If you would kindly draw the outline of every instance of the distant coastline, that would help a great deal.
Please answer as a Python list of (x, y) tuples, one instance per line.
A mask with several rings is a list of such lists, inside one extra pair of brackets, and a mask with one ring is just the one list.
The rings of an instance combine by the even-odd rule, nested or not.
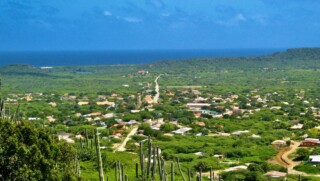
[(231, 57), (256, 56), (272, 54), (276, 52), (281, 52), (286, 50), (284, 49), (216, 49), (214, 50), (131, 50), (101, 51), (52, 51), (34, 52), (30, 51), (8, 52), (0, 52), (0, 66), (3, 66), (13, 64), (28, 64), (36, 66), (48, 67), (55, 66), (66, 66), (89, 65), (101, 65), (124, 64), (142, 64), (165, 60), (177, 60), (181, 59), (204, 58)]

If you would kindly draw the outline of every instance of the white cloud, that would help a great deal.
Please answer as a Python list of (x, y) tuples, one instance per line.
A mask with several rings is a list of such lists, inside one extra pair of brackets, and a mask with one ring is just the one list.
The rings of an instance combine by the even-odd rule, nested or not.
[(238, 14), (234, 16), (234, 17), (230, 19), (217, 21), (217, 23), (225, 26), (234, 26), (238, 25), (242, 22), (248, 21), (247, 20), (247, 19), (243, 14), (239, 13)]
[(245, 16), (242, 14), (241, 13), (237, 14), (234, 18), (234, 21), (238, 22), (241, 21), (246, 21), (247, 20)]
[(142, 19), (134, 17), (123, 17), (120, 19), (124, 19), (123, 20), (128, 22), (131, 23), (138, 23), (142, 22)]
[(256, 22), (260, 24), (265, 25), (269, 22), (267, 22), (267, 17), (262, 15), (254, 15), (256, 16), (252, 16), (251, 19)]
[(159, 14), (163, 17), (168, 17), (172, 15), (169, 13), (161, 13), (163, 14)]
[(105, 16), (112, 16), (112, 13), (109, 11), (105, 10), (104, 13)]

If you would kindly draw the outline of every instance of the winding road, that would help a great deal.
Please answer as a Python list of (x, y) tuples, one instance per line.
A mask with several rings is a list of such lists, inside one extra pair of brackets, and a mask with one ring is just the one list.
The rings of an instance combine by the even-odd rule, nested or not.
[(154, 80), (156, 86), (155, 87), (155, 92), (157, 92), (153, 99), (153, 103), (156, 104), (157, 104), (160, 96), (160, 87), (158, 81), (158, 80), (161, 76), (160, 74), (157, 78), (156, 76), (155, 82)]
[(126, 149), (125, 147), (127, 143), (131, 138), (131, 136), (133, 136), (138, 131), (138, 127), (134, 127), (130, 132), (125, 139), (121, 144), (122, 145), (118, 146), (115, 150), (114, 148), (114, 152), (119, 151), (119, 152), (123, 152), (127, 150)]
[(274, 163), (284, 166), (288, 169), (288, 173), (291, 174), (305, 176), (312, 176), (319, 177), (320, 175), (315, 175), (309, 174), (295, 170), (294, 167), (300, 164), (302, 162), (296, 162), (290, 159), (289, 156), (289, 155), (293, 153), (299, 148), (300, 142), (294, 141), (292, 141), (292, 144), (288, 147), (281, 150), (279, 152), (276, 156), (272, 161), (269, 162)]

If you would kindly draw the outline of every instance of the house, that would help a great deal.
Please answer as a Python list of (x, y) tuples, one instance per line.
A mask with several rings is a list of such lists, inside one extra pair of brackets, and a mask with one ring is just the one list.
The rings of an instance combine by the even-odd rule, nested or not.
[(290, 129), (302, 129), (303, 128), (303, 124), (298, 124), (291, 126)]
[(69, 96), (69, 98), (67, 99), (72, 100), (76, 100), (77, 98), (77, 96)]
[(201, 95), (201, 92), (198, 90), (192, 90), (192, 93), (196, 95)]
[(102, 95), (98, 95), (98, 99), (101, 100), (105, 100), (106, 98), (106, 96)]
[(197, 122), (193, 123), (201, 127), (205, 127), (207, 125), (205, 123), (200, 121), (195, 121)]
[(139, 113), (141, 111), (139, 110), (132, 110), (129, 112), (134, 113)]
[(219, 112), (208, 110), (201, 110), (202, 115), (203, 114), (212, 115), (217, 115), (218, 113)]
[(307, 162), (314, 164), (319, 164), (320, 162), (320, 155), (310, 155), (309, 157), (309, 161)]
[(144, 70), (140, 70), (139, 69), (138, 74), (142, 75), (146, 75), (150, 72)]
[(108, 113), (102, 116), (107, 119), (108, 118), (112, 118), (116, 115), (113, 113)]
[(52, 116), (48, 116), (46, 117), (49, 122), (55, 122), (57, 120)]
[(96, 102), (97, 105), (102, 106), (106, 105), (114, 107), (115, 105), (115, 103), (114, 102), (104, 101), (102, 102)]
[(261, 136), (259, 135), (253, 134), (249, 137), (254, 138), (261, 138)]
[(58, 140), (64, 140), (68, 143), (73, 143), (76, 142), (68, 137), (73, 136), (73, 134), (62, 132), (58, 132)]
[(87, 105), (90, 103), (88, 102), (78, 102), (79, 107), (80, 106)]
[(187, 107), (190, 109), (201, 109), (203, 107), (207, 107), (211, 106), (211, 104), (205, 103), (187, 103)]
[(273, 106), (269, 108), (272, 110), (279, 110), (283, 107), (279, 106)]
[(57, 105), (57, 103), (55, 102), (51, 102), (47, 104), (51, 105), (49, 106), (56, 107)]
[(280, 149), (285, 147), (286, 145), (286, 141), (282, 140), (276, 140), (271, 143), (274, 148)]
[(319, 139), (311, 138), (306, 138), (305, 140), (300, 143), (300, 147), (312, 147), (320, 145), (320, 143)]
[(193, 129), (191, 128), (190, 128), (184, 127), (186, 128), (181, 128), (177, 130), (171, 132), (174, 134), (178, 134), (183, 135), (189, 131)]
[(131, 121), (125, 123), (128, 125), (141, 124), (135, 120), (129, 120)]
[(41, 118), (35, 117), (28, 117), (29, 122), (30, 121), (41, 120)]
[(216, 154), (212, 156), (215, 158), (222, 159), (224, 158), (224, 155), (220, 154)]
[(229, 137), (230, 135), (230, 133), (218, 132), (217, 131), (217, 135), (220, 136)]
[(201, 156), (203, 156), (203, 153), (201, 152), (197, 152), (195, 153), (194, 154), (194, 155)]
[(112, 96), (110, 97), (117, 97), (119, 95), (115, 93), (114, 93), (110, 95)]
[(285, 172), (271, 171), (264, 174), (264, 176), (266, 176), (270, 178), (282, 178), (286, 176), (286, 173)]
[(208, 98), (198, 97), (195, 99), (195, 102), (203, 102), (208, 100)]
[(195, 118), (197, 118), (201, 117), (202, 114), (200, 113), (196, 113), (194, 114)]
[(146, 95), (144, 99), (145, 99), (145, 100), (148, 104), (152, 104), (153, 102), (152, 96), (150, 95)]
[(232, 135), (235, 135), (240, 136), (240, 135), (245, 133), (249, 133), (249, 131), (247, 130), (243, 130), (245, 131), (237, 131), (232, 133)]

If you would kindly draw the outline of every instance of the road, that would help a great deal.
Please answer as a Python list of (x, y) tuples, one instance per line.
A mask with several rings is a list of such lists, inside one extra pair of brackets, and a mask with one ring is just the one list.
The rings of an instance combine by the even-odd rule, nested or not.
[(156, 94), (153, 99), (153, 103), (156, 104), (157, 104), (160, 96), (160, 87), (158, 83), (158, 79), (162, 76), (160, 74), (155, 80), (155, 82), (154, 80), (156, 87), (155, 85), (155, 90)]
[(299, 148), (300, 142), (294, 141), (292, 141), (292, 144), (288, 147), (281, 150), (279, 152), (276, 156), (271, 162), (272, 163), (278, 164), (288, 168), (288, 173), (291, 174), (299, 175), (304, 176), (312, 176), (319, 177), (320, 175), (315, 175), (309, 174), (295, 170), (294, 171), (294, 167), (300, 164), (302, 162), (296, 162), (290, 159), (289, 156), (289, 155), (293, 153)]
[(126, 149), (125, 147), (127, 143), (131, 138), (131, 136), (132, 136), (137, 133), (138, 129), (138, 127), (134, 127), (130, 132), (125, 139), (121, 144), (121, 145), (116, 148), (115, 148), (114, 152), (119, 151), (119, 152), (123, 152), (127, 150)]

